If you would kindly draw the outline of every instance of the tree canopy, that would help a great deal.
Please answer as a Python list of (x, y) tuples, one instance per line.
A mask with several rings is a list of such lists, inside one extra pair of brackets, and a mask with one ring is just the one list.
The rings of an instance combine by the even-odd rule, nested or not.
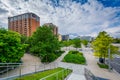
[(62, 46), (68, 47), (68, 46), (72, 45), (76, 48), (80, 48), (81, 46), (81, 40), (78, 38), (74, 38), (74, 39), (67, 41), (63, 41), (61, 42)]
[(88, 45), (88, 41), (87, 40), (83, 40), (81, 41), (83, 45), (87, 46)]
[(117, 53), (115, 52), (119, 49), (118, 48), (110, 44), (113, 42), (113, 38), (111, 36), (110, 38), (110, 34), (109, 36), (105, 31), (101, 32), (100, 32), (98, 36), (96, 38), (92, 43), (92, 46), (95, 51), (95, 55), (101, 58), (102, 58), (106, 59), (104, 58), (108, 57), (108, 48), (112, 49), (111, 50), (111, 55)]
[(120, 38), (116, 38), (112, 41), (115, 43), (120, 43)]
[(18, 62), (22, 59), (21, 58), (24, 54), (25, 49), (26, 45), (25, 44), (21, 44), (21, 35), (19, 33), (11, 31), (8, 31), (4, 29), (0, 29), (0, 62), (6, 63), (7, 61), (7, 63), (12, 62), (10, 63)]
[(31, 37), (29, 41), (30, 41), (31, 46), (30, 51), (35, 55), (39, 56), (43, 62), (51, 62), (52, 60), (51, 61), (51, 56), (54, 57), (56, 57), (56, 51), (60, 49), (59, 41), (58, 41), (56, 36), (55, 36), (50, 28), (46, 26), (42, 26), (38, 28)]
[(79, 38), (75, 38), (74, 40), (73, 38), (73, 44), (75, 48), (80, 48), (81, 46), (81, 40)]

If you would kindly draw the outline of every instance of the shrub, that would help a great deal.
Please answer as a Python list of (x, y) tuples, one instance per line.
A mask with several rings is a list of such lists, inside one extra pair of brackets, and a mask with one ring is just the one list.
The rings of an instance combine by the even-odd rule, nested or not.
[(86, 62), (86, 61), (82, 53), (80, 53), (77, 51), (69, 51), (69, 53), (64, 57), (63, 61), (66, 62), (80, 64), (85, 64)]
[(52, 54), (49, 54), (43, 57), (41, 61), (44, 62), (50, 62), (54, 61), (57, 57), (54, 53), (50, 53)]
[(103, 68), (108, 69), (108, 65), (103, 63), (97, 63), (100, 68)]
[(48, 54), (41, 59), (42, 62), (51, 62), (55, 60), (60, 56), (61, 56), (62, 53), (64, 53), (64, 51), (55, 51), (57, 52)]
[(75, 54), (79, 53), (79, 51), (71, 51), (68, 53)]

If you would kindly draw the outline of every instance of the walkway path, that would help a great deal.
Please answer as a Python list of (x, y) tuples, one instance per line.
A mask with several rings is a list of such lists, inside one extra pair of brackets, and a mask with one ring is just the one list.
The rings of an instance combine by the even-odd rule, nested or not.
[(88, 64), (87, 67), (94, 75), (100, 77), (112, 80), (120, 80), (120, 74), (116, 73), (118, 72), (112, 71), (110, 72), (106, 69), (102, 69), (98, 67), (96, 59), (93, 55), (91, 50), (88, 48), (85, 49), (85, 47), (83, 52), (85, 57), (86, 57), (87, 63)]
[[(58, 66), (66, 68), (72, 69), (73, 71), (69, 77), (68, 76), (67, 80), (86, 80), (84, 75), (84, 71), (85, 65), (82, 65), (70, 63), (61, 62), (61, 61), (63, 58), (68, 52), (69, 51), (65, 51), (67, 52), (65, 53), (60, 57), (59, 56), (58, 60), (55, 60), (59, 62)], [(71, 47), (70, 46), (67, 50), (77, 50), (75, 48)]]
[[(16, 68), (13, 70), (9, 71), (9, 72), (2, 75), (0, 75), (0, 78), (5, 77), (13, 76), (14, 75), (19, 76), (21, 74), (25, 74), (35, 72), (35, 65), (41, 65), (41, 62), (39, 58), (30, 54), (24, 54), (23, 58), (22, 56), (23, 65), (20, 67)], [(20, 72), (21, 72), (21, 73), (20, 74)]]

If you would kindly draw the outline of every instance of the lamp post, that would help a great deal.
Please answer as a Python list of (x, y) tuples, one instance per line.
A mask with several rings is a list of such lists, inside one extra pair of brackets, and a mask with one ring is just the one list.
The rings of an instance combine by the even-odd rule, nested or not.
[(109, 44), (108, 53), (108, 63), (109, 69), (108, 69), (110, 73), (111, 69), (110, 60), (110, 46)]

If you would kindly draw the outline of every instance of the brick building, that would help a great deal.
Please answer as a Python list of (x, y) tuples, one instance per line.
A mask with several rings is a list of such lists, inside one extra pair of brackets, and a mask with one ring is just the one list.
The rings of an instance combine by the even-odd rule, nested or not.
[(34, 31), (36, 31), (36, 28), (40, 26), (40, 17), (33, 13), (25, 13), (23, 14), (11, 17), (8, 17), (8, 29), (14, 31), (15, 31), (23, 35), (27, 36), (31, 36)]
[(58, 27), (52, 23), (45, 23), (44, 26), (47, 26), (51, 28), (53, 33), (54, 33), (54, 35), (58, 36)]

